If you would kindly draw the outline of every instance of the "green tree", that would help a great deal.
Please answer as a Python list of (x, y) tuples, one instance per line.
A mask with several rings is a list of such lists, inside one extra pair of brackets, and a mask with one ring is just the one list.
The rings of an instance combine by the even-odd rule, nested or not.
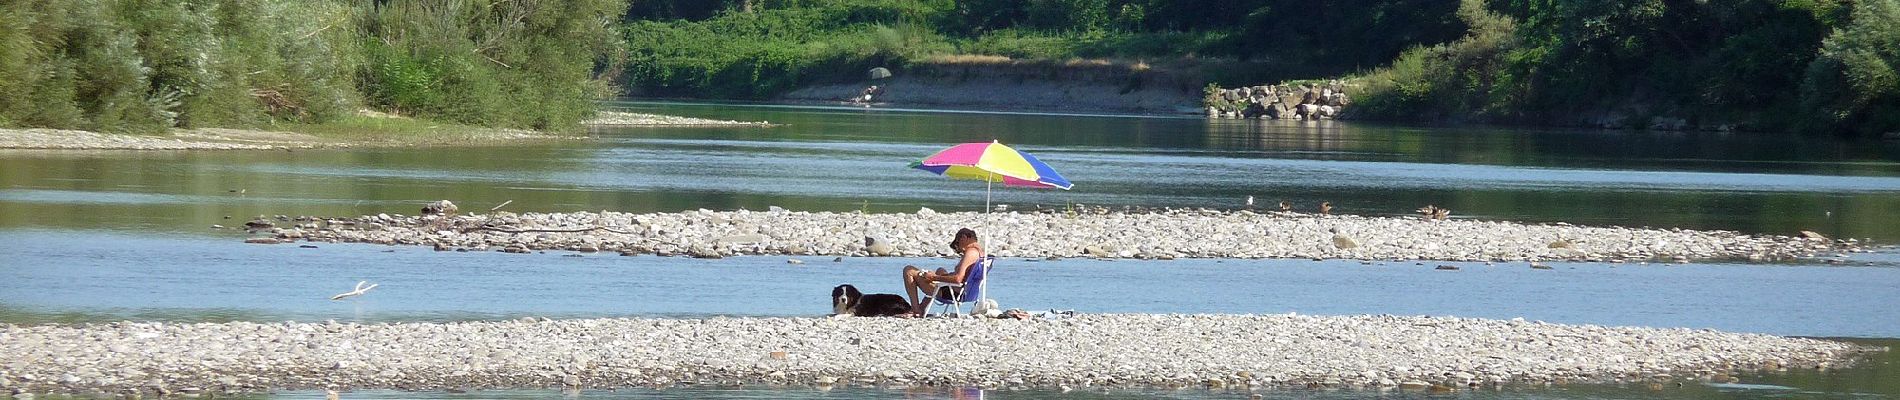
[(1900, 132), (1900, 90), (1900, 73), (1895, 70), (1900, 64), (1900, 5), (1894, 0), (1862, 0), (1856, 3), (1852, 11), (1852, 22), (1835, 32), (1824, 41), (1818, 56), (1808, 68), (1801, 89), (1804, 113), (1809, 116), (1809, 126), (1818, 129), (1867, 135)]

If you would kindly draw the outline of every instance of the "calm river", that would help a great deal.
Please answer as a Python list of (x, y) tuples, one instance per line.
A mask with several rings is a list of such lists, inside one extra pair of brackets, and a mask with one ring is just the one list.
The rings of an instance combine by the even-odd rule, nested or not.
[[(594, 140), (506, 147), (210, 152), (0, 152), (0, 322), (307, 320), (405, 321), (546, 317), (813, 315), (828, 312), (828, 288), (842, 282), (883, 293), (897, 290), (896, 268), (906, 263), (941, 264), (943, 260), (806, 258), (800, 266), (781, 257), (744, 257), (719, 260), (557, 254), (439, 253), (424, 248), (321, 244), (316, 247), (242, 245), (242, 233), (210, 226), (237, 226), (253, 216), (412, 213), (425, 201), (450, 198), (469, 211), (506, 203), (509, 211), (669, 211), (736, 208), (890, 212), (974, 210), (982, 206), (983, 186), (906, 169), (904, 165), (955, 142), (999, 140), (1036, 154), (1077, 184), (1073, 191), (998, 189), (995, 200), (1017, 209), (1087, 205), (1238, 208), (1249, 194), (1268, 205), (1284, 200), (1305, 211), (1329, 200), (1340, 214), (1394, 215), (1431, 203), (1453, 209), (1453, 217), (1733, 230), (1788, 235), (1801, 230), (1900, 244), (1900, 142), (1858, 142), (1762, 135), (1439, 128), (1105, 116), (995, 114), (717, 104), (613, 103), (616, 108), (708, 118), (771, 121), (775, 128), (643, 128), (594, 130)], [(1851, 256), (1841, 263), (1657, 265), (1554, 263), (1551, 271), (1506, 264), (1267, 260), (1093, 261), (1004, 260), (991, 287), (1006, 307), (1104, 312), (1194, 313), (1417, 314), (1546, 320), (1553, 322), (1700, 328), (1806, 336), (1845, 337), (1900, 348), (1900, 252), (1885, 251)], [(1457, 394), (1453, 397), (1494, 399), (1900, 397), (1900, 358), (1889, 352), (1854, 369), (1746, 377), (1744, 385), (1692, 386), (1653, 393), (1642, 388), (1596, 385)], [(564, 394), (608, 398), (966, 398), (967, 391), (834, 390), (696, 387)], [(1001, 392), (984, 393), (995, 398), (1246, 398), (1247, 392)], [(564, 395), (546, 390), (467, 393), (363, 392), (357, 398), (532, 398)], [(1269, 398), (1424, 397), (1406, 392), (1262, 392)], [(373, 294), (341, 303), (326, 300), (362, 279), (382, 284)], [(782, 286), (774, 291), (730, 276), (755, 276)], [(321, 398), (322, 393), (286, 392), (268, 398)], [(1434, 271), (1437, 264), (1458, 264), (1460, 271)]]

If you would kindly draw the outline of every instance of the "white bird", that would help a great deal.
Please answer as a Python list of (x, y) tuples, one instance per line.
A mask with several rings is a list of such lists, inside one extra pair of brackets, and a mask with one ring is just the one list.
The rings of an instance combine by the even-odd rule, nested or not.
[(1251, 210), (1255, 204), (1255, 200), (1254, 196), (1250, 195), (1246, 197), (1245, 205)]
[(330, 300), (339, 300), (350, 297), (358, 296), (364, 294), (368, 291), (378, 286), (378, 284), (369, 284), (366, 287), (367, 281), (359, 281), (359, 282), (352, 291), (338, 294), (331, 297)]

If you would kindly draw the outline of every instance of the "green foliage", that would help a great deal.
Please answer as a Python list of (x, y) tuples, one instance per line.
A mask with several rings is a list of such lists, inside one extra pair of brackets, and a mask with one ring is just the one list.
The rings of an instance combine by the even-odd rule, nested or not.
[(928, 27), (915, 22), (938, 9), (930, 5), (913, 1), (824, 3), (806, 8), (755, 8), (754, 13), (729, 12), (705, 21), (634, 21), (624, 30), (630, 63), (624, 78), (635, 90), (650, 95), (761, 98), (785, 91), (802, 84), (858, 78), (870, 67), (899, 64), (905, 60), (950, 50), (948, 41)]
[(1458, 11), (1459, 16), (1471, 29), (1469, 35), (1451, 43), (1413, 48), (1403, 53), (1389, 66), (1361, 77), (1357, 87), (1349, 91), (1357, 101), (1353, 112), (1372, 118), (1390, 120), (1430, 121), (1509, 115), (1513, 94), (1506, 71), (1506, 54), (1515, 48), (1516, 20), (1485, 10), (1480, 0), (1463, 0)]
[(1091, 31), (1105, 29), (1110, 21), (1109, 0), (1028, 0), (1025, 10), (1026, 24), (1028, 28), (1048, 30), (1062, 30)]
[(565, 130), (593, 113), (593, 101), (608, 93), (605, 81), (592, 76), (597, 67), (611, 71), (613, 55), (619, 49), (610, 22), (626, 10), (624, 2), (613, 0), (538, 0), (486, 1), (465, 0), (435, 1), (396, 1), (367, 11), (358, 24), (368, 39), (363, 46), (367, 64), (358, 78), (370, 104), (402, 113), (476, 125)]
[(959, 52), (968, 54), (997, 55), (1014, 58), (1035, 59), (1059, 59), (1077, 56), (1078, 50), (1086, 43), (1101, 39), (1103, 35), (1097, 32), (1062, 34), (1048, 34), (1032, 31), (1006, 29), (991, 32), (975, 39), (961, 44), (958, 48)]
[[(396, 109), (417, 116), (500, 126), (552, 129), (573, 126), (592, 112), (592, 101), (609, 91), (592, 73), (612, 60), (617, 47), (609, 23), (626, 9), (620, 0), (389, 1), (385, 2), (262, 0), (109, 0), (91, 1), (21, 0), (0, 4), (0, 121), (10, 125), (124, 132), (159, 132), (174, 127), (233, 126), (322, 122), (353, 114), (366, 99), (371, 106)], [(391, 80), (388, 73), (427, 73), (424, 80)]]
[(1464, 38), (1442, 45), (1408, 49), (1387, 67), (1363, 75), (1355, 113), (1379, 119), (1523, 122), (1581, 121), (1585, 115), (1622, 115), (1639, 127), (1648, 116), (1684, 117), (1692, 124), (1736, 124), (1757, 129), (1876, 134), (1900, 129), (1892, 110), (1900, 103), (1893, 65), (1900, 60), (1900, 8), (1891, 0), (1854, 2), (1852, 7), (1830, 0), (1745, 0), (1722, 2), (1662, 0), (1625, 1), (1617, 0), (1551, 1), (1491, 1), (1489, 10), (1474, 1), (1465, 1), (1459, 13), (1470, 27)]
[(1384, 64), (1408, 48), (1424, 44), (1442, 43), (1456, 39), (1466, 28), (1455, 14), (1460, 2), (1439, 0), (1360, 0), (1329, 2), (1322, 7), (1305, 1), (1276, 0), (1263, 2), (1248, 12), (1239, 36), (1244, 39), (1233, 44), (1232, 52), (1245, 57), (1286, 59), (1296, 62), (1325, 66), (1334, 74)]
[(1810, 116), (1809, 126), (1818, 129), (1875, 135), (1900, 131), (1900, 77), (1900, 17), (1900, 3), (1893, 0), (1864, 0), (1855, 4), (1852, 14), (1852, 22), (1825, 39), (1818, 57), (1808, 66), (1802, 87), (1803, 114)]
[(1239, 106), (1225, 99), (1221, 94), (1222, 90), (1218, 84), (1211, 83), (1203, 88), (1203, 106), (1212, 107), (1217, 110), (1226, 111), (1235, 111), (1239, 109)]
[(1793, 106), (1788, 91), (1800, 82), (1802, 70), (1814, 56), (1813, 50), (1829, 30), (1828, 21), (1840, 6), (1828, 1), (1747, 0), (1723, 2), (1639, 1), (1592, 0), (1553, 3), (1528, 14), (1520, 38), (1536, 57), (1519, 67), (1547, 72), (1526, 76), (1527, 108), (1560, 112), (1620, 106), (1630, 106), (1698, 117), (1721, 117), (1725, 114), (1750, 114)]
[[(1306, 77), (1343, 72), (1385, 62), (1405, 47), (1450, 40), (1463, 31), (1448, 2), (1416, 0), (1363, 0), (1344, 5), (1303, 3), (1281, 0), (1218, 0), (1187, 2), (1164, 0), (753, 0), (724, 0), (688, 4), (685, 0), (656, 0), (635, 6), (626, 33), (630, 65), (624, 81), (636, 95), (765, 98), (805, 84), (856, 79), (866, 67), (899, 67), (931, 56), (990, 55), (1033, 60), (1092, 58), (1182, 60), (1222, 79), (1285, 75), (1296, 72)], [(709, 17), (697, 18), (715, 4), (723, 8)], [(1250, 56), (1259, 64), (1227, 62)]]

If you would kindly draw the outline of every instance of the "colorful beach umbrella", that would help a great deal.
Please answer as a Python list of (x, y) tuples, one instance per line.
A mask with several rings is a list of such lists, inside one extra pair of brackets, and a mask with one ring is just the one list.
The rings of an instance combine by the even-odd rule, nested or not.
[(986, 212), (990, 207), (989, 184), (1000, 182), (1007, 186), (1042, 188), (1071, 189), (1073, 185), (1054, 170), (1031, 154), (1017, 150), (996, 141), (986, 143), (967, 143), (956, 145), (911, 164), (913, 168), (931, 172), (953, 179), (982, 180), (986, 182)]

